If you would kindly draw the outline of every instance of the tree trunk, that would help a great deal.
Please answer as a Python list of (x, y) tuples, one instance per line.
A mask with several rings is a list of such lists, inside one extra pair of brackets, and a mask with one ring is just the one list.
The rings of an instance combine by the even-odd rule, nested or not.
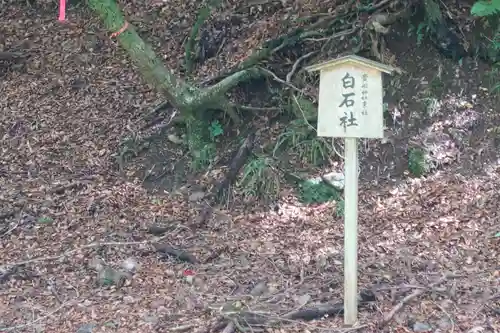
[[(156, 56), (151, 46), (145, 43), (137, 33), (134, 27), (129, 23), (127, 28), (116, 37), (122, 47), (127, 50), (133, 61), (147, 80), (163, 93), (172, 104), (181, 110), (191, 109), (194, 105), (196, 89), (194, 89), (186, 83), (178, 78), (162, 64), (161, 60)], [(107, 29), (112, 33), (117, 32), (127, 23), (117, 4), (112, 0), (89, 0), (88, 2), (91, 9), (95, 11), (103, 21)]]

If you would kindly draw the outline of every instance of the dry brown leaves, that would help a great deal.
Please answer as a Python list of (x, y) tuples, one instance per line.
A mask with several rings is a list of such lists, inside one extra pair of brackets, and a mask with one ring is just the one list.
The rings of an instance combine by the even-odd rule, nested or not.
[[(0, 227), (0, 265), (60, 254), (93, 242), (136, 242), (132, 245), (84, 248), (65, 258), (35, 262), (19, 267), (12, 276), (0, 283), (0, 327), (15, 327), (11, 331), (75, 332), (85, 324), (95, 326), (94, 331), (149, 332), (156, 326), (160, 332), (184, 325), (205, 328), (218, 313), (217, 306), (248, 292), (256, 284), (265, 279), (269, 288), (268, 298), (248, 303), (255, 309), (276, 316), (297, 307), (297, 300), (309, 296), (309, 304), (340, 299), (342, 294), (342, 219), (333, 217), (333, 204), (318, 208), (304, 207), (291, 198), (283, 199), (277, 212), (265, 209), (221, 211), (202, 230), (189, 230), (189, 223), (196, 215), (196, 208), (172, 197), (147, 193), (138, 181), (125, 180), (118, 175), (112, 156), (123, 138), (139, 131), (142, 126), (141, 114), (148, 111), (158, 98), (144, 83), (129, 63), (123, 51), (107, 38), (99, 23), (84, 10), (68, 12), (68, 25), (56, 23), (53, 12), (29, 11), (17, 7), (1, 12), (3, 20), (0, 26), (1, 47), (30, 54), (22, 67), (11, 71), (0, 82)], [(411, 303), (388, 324), (395, 330), (406, 331), (407, 320), (427, 320), (433, 325), (444, 317), (452, 318), (454, 332), (465, 332), (474, 328), (492, 332), (500, 330), (490, 300), (499, 291), (499, 244), (491, 235), (500, 230), (497, 213), (499, 179), (488, 177), (461, 178), (445, 174), (396, 188), (366, 190), (362, 194), (360, 212), (360, 288), (378, 284), (386, 288), (378, 293), (378, 312), (361, 312), (360, 322), (374, 324), (413, 288), (400, 289), (402, 285), (424, 286), (439, 278), (443, 272), (452, 271), (467, 275)], [(168, 1), (145, 9), (141, 3), (127, 2), (126, 10), (137, 22), (149, 15), (159, 15), (153, 22), (144, 20), (144, 26), (151, 27), (148, 37), (164, 50), (166, 63), (176, 70), (183, 56), (182, 42), (195, 18), (195, 3)], [(246, 56), (249, 48), (281, 32), (278, 22), (296, 8), (284, 2), (283, 11), (269, 16), (262, 14), (236, 32), (234, 52), (224, 51), (228, 60), (224, 67)], [(147, 244), (135, 244), (152, 238), (145, 230), (156, 219), (172, 220), (177, 227), (165, 237), (173, 246), (187, 249), (203, 262), (195, 267), (158, 257)], [(121, 288), (96, 288), (95, 275), (87, 266), (96, 254), (115, 267), (131, 256), (139, 262), (140, 270)], [(341, 328), (341, 318), (327, 318), (310, 323), (290, 322), (276, 332), (313, 332), (316, 327)], [(209, 62), (197, 75), (211, 77), (213, 70)], [(190, 284), (185, 275), (186, 268), (194, 271), (195, 278)], [(301, 8), (308, 14), (315, 9), (312, 4)], [(363, 331), (377, 331), (371, 324)]]

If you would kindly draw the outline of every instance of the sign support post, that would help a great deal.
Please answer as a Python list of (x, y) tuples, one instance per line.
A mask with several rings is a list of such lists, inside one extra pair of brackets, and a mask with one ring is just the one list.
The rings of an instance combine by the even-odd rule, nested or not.
[(344, 324), (351, 326), (356, 324), (358, 315), (357, 277), (358, 273), (358, 151), (358, 138), (384, 138), (382, 73), (392, 73), (395, 68), (361, 57), (350, 55), (308, 67), (307, 71), (320, 71), (320, 79), (317, 135), (324, 137), (341, 137), (345, 139), (344, 192), (344, 303)]
[(344, 312), (344, 321), (346, 325), (353, 325), (356, 323), (358, 314), (357, 303), (357, 278), (358, 266), (357, 262), (358, 246), (358, 154), (357, 150), (358, 142), (358, 138), (345, 138), (345, 158), (344, 173), (345, 185), (344, 212), (345, 216), (344, 231)]

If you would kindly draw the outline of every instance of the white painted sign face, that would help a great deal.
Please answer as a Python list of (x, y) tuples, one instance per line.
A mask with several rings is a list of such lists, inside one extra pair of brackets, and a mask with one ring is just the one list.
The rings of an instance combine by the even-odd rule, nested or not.
[(318, 119), (318, 136), (327, 137), (368, 138), (383, 138), (383, 103), (382, 76), (380, 71), (352, 63), (347, 63), (331, 69), (321, 70), (320, 77)]

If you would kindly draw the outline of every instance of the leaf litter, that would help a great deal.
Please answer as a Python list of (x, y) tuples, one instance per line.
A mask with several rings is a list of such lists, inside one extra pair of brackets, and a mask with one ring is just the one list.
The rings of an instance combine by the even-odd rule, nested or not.
[[(205, 228), (193, 230), (189, 225), (198, 213), (194, 205), (178, 197), (147, 192), (139, 180), (125, 180), (119, 173), (112, 158), (122, 138), (139, 131), (144, 121), (141, 116), (160, 99), (135, 71), (123, 51), (105, 36), (98, 21), (82, 9), (69, 11), (69, 25), (57, 24), (51, 12), (29, 10), (17, 5), (1, 12), (6, 23), (0, 26), (2, 48), (30, 53), (21, 70), (7, 70), (0, 82), (0, 190), (0, 254), (0, 331), (95, 332), (206, 331), (238, 313), (250, 313), (242, 319), (277, 325), (265, 328), (270, 332), (342, 331), (342, 320), (330, 310), (343, 298), (343, 219), (334, 216), (333, 202), (317, 208), (301, 205), (294, 197), (282, 197), (275, 211), (220, 210)], [(486, 176), (462, 177), (445, 170), (425, 179), (409, 179), (399, 186), (360, 189), (359, 286), (374, 293), (377, 302), (359, 312), (365, 333), (390, 329), (401, 332), (429, 327), (456, 332), (500, 332), (498, 316), (500, 284), (498, 201), (499, 171), (495, 169)], [(151, 31), (151, 41), (162, 39), (166, 63), (177, 70), (183, 54), (181, 41), (195, 19), (195, 2), (159, 2), (160, 13), (154, 24), (144, 23)], [(248, 38), (260, 35), (245, 26), (239, 45), (224, 54), (235, 59), (218, 66), (203, 65), (196, 77), (210, 77), (246, 56), (249, 49), (261, 43)], [(117, 273), (124, 269), (132, 277), (118, 284), (108, 283), (97, 284), (95, 258)], [(330, 306), (319, 319), (307, 322), (292, 319), (294, 311), (310, 307), (320, 308)], [(162, 242), (178, 253), (186, 251), (198, 259), (191, 263), (157, 253), (153, 245)], [(277, 16), (264, 16), (249, 25), (268, 34)], [(132, 2), (125, 9), (138, 15), (149, 15), (157, 9)], [(165, 219), (166, 231), (162, 236), (152, 235), (147, 230), (160, 219)]]

